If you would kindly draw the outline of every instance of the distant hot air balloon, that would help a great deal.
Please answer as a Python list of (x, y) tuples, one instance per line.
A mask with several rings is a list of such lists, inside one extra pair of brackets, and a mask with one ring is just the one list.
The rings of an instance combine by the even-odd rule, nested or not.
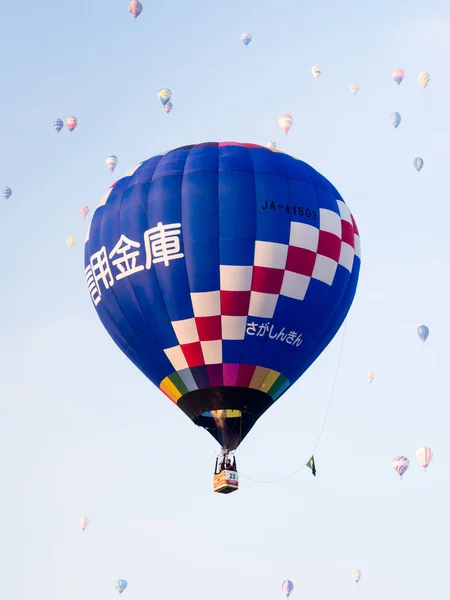
[(3, 197), (7, 200), (11, 197), (12, 193), (12, 192), (11, 188), (7, 187), (5, 187), (2, 191), (2, 193)]
[(59, 133), (62, 129), (64, 126), (64, 121), (63, 123), (62, 119), (58, 118), (53, 122), (53, 126), (56, 132)]
[(82, 218), (86, 218), (86, 217), (89, 212), (89, 208), (86, 206), (84, 205), (80, 207), (80, 213), (82, 217)]
[(349, 87), (350, 92), (354, 95), (360, 90), (360, 86), (357, 84), (351, 84)]
[(334, 338), (350, 309), (357, 286), (360, 266), (359, 234), (351, 212), (334, 186), (311, 166), (284, 153), (272, 151), (263, 146), (226, 141), (187, 145), (153, 157), (132, 169), (110, 188), (92, 217), (85, 247), (85, 270), (97, 273), (107, 256), (111, 268), (95, 281), (90, 274), (87, 285), (93, 304), (107, 332), (124, 353), (192, 422), (208, 431), (227, 453), (236, 449), (260, 417), (297, 381)]
[(426, 72), (420, 72), (418, 76), (418, 81), (422, 88), (426, 88), (430, 81), (430, 75)]
[(429, 328), (425, 325), (421, 325), (420, 327), (419, 325), (417, 332), (419, 337), (423, 344), (424, 343), (425, 343), (429, 335)]
[(352, 572), (352, 576), (355, 583), (357, 583), (360, 581), (362, 573), (360, 569), (354, 569)]
[(416, 454), (416, 458), (425, 471), (429, 465), (433, 457), (433, 453), (430, 447), (421, 447), (417, 450)]
[(311, 69), (312, 74), (315, 79), (318, 79), (319, 77), (322, 73), (322, 68), (321, 66), (316, 64)]
[(172, 94), (171, 90), (167, 88), (164, 88), (158, 91), (158, 97), (163, 105), (166, 105), (170, 100), (172, 96)]
[(294, 584), (289, 580), (285, 580), (282, 584), (282, 590), (288, 599), (294, 588)]
[(128, 8), (129, 11), (134, 18), (135, 21), (137, 18), (141, 13), (143, 8), (141, 2), (138, 0), (132, 0), (129, 5)]
[(419, 157), (415, 157), (413, 160), (413, 163), (414, 167), (419, 173), (422, 168), (424, 163), (424, 162), (423, 158)]
[(105, 160), (108, 170), (112, 173), (115, 169), (117, 165), (118, 161), (118, 160), (116, 155), (110, 155), (106, 158), (106, 162)]
[(401, 117), (400, 113), (396, 112), (395, 112), (391, 114), (391, 121), (394, 127), (397, 128), (401, 122)]
[(287, 135), (294, 122), (294, 121), (293, 117), (289, 114), (284, 114), (280, 116), (279, 121), (279, 126), (282, 128), (286, 135)]
[(167, 104), (163, 105), (163, 107), (166, 113), (170, 113), (173, 108), (173, 106), (172, 102), (169, 101)]
[(373, 373), (375, 372), (366, 372), (365, 376), (367, 381), (370, 383), (372, 383), (374, 379), (375, 374)]
[(116, 580), (115, 586), (119, 593), (120, 594), (127, 588), (128, 584), (128, 583), (126, 580), (122, 579), (117, 579), (119, 580)]
[(78, 122), (77, 118), (73, 116), (70, 116), (66, 119), (65, 124), (69, 130), (71, 134), (73, 131), (77, 126)]
[(267, 148), (274, 150), (276, 149), (276, 142), (272, 141), (271, 141), (267, 143)]
[(81, 530), (84, 531), (87, 527), (89, 523), (89, 520), (87, 516), (82, 516), (79, 522)]
[(397, 456), (397, 457), (393, 459), (392, 464), (393, 469), (399, 474), (402, 479), (403, 474), (407, 471), (407, 470), (409, 466), (409, 461), (407, 457), (403, 456)]
[(398, 68), (399, 69), (394, 69), (392, 72), (392, 77), (395, 83), (398, 85), (403, 81), (404, 77), (404, 72), (403, 70)]
[(252, 39), (252, 35), (248, 32), (243, 32), (240, 37), (240, 39), (246, 47), (250, 43)]
[(70, 248), (71, 248), (75, 245), (76, 241), (76, 240), (75, 236), (71, 235), (70, 235), (66, 238), (66, 242), (69, 247)]

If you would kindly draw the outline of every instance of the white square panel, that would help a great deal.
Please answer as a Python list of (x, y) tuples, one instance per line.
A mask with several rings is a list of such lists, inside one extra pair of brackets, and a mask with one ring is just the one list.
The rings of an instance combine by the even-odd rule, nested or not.
[(351, 219), (350, 212), (345, 202), (341, 201), (342, 200), (337, 199), (337, 203), (339, 210), (341, 218), (341, 219), (349, 222), (352, 223)]
[(199, 337), (194, 317), (189, 319), (181, 320), (172, 322), (172, 325), (180, 345), (187, 344), (199, 341)]
[(256, 241), (255, 244), (254, 266), (260, 266), (281, 269), (285, 269), (288, 248), (288, 244), (283, 244), (272, 242)]
[(341, 240), (342, 236), (342, 232), (341, 219), (340, 215), (330, 210), (320, 208), (320, 231), (326, 231), (337, 235)]
[(288, 271), (285, 271), (281, 289), (280, 294), (294, 299), (303, 300), (307, 291), (311, 277), (307, 276)]
[(188, 369), (189, 367), (185, 357), (179, 345), (174, 347), (170, 348), (164, 350), (165, 353), (172, 365), (175, 371), (179, 371), (184, 369)]
[(342, 241), (341, 245), (341, 249), (340, 253), (339, 264), (345, 267), (348, 271), (352, 271), (354, 256), (355, 253), (353, 248), (348, 244)]
[(354, 236), (355, 250), (356, 257), (357, 255), (360, 259), (361, 257), (361, 248), (360, 237), (355, 232)]
[(253, 271), (253, 266), (236, 266), (220, 265), (220, 289), (224, 291), (250, 291)]
[(250, 297), (250, 302), (248, 316), (255, 317), (268, 318), (272, 318), (274, 313), (279, 294), (273, 294), (263, 293), (252, 291)]
[(316, 252), (318, 247), (319, 229), (313, 226), (303, 223), (291, 222), (290, 236), (289, 245), (310, 250)]
[(327, 257), (321, 255), (317, 255), (312, 277), (330, 285), (332, 285), (336, 271), (337, 267), (337, 262)]
[(222, 340), (243, 340), (245, 336), (246, 328), (247, 316), (232, 316), (222, 315), (221, 319), (222, 329)]
[(222, 364), (222, 340), (216, 340), (214, 341), (209, 341), (201, 342), (201, 346), (205, 363), (206, 364)]
[(204, 317), (220, 315), (220, 290), (216, 291), (195, 293), (191, 293), (191, 298), (194, 314), (197, 317)]

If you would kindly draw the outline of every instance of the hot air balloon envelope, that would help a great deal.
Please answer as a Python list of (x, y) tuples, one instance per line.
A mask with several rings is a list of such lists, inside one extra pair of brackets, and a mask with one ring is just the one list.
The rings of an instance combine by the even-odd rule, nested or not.
[(401, 117), (400, 113), (396, 112), (395, 112), (391, 114), (391, 121), (394, 127), (397, 128), (401, 122)]
[(285, 595), (289, 598), (289, 597), (292, 592), (294, 588), (294, 584), (289, 580), (285, 580), (282, 584), (282, 590)]
[(422, 447), (417, 450), (416, 454), (416, 458), (421, 466), (426, 470), (430, 463), (433, 457), (433, 453), (430, 447)]
[(120, 579), (116, 580), (115, 586), (119, 593), (121, 593), (127, 588), (128, 584), (129, 583), (125, 580), (123, 579)]
[(71, 116), (66, 119), (65, 124), (66, 126), (69, 130), (71, 132), (77, 127), (78, 121), (76, 117), (72, 116)]
[(403, 456), (397, 456), (392, 462), (392, 466), (395, 471), (402, 477), (403, 475), (409, 467), (409, 461), (407, 457)]
[(244, 44), (246, 46), (250, 43), (252, 39), (252, 35), (248, 32), (245, 32), (241, 34), (240, 39)]
[(80, 519), (79, 524), (80, 522), (80, 528), (81, 528), (83, 532), (87, 527), (89, 523), (89, 520), (87, 516), (82, 516)]
[(419, 173), (422, 168), (424, 163), (424, 160), (420, 157), (415, 157), (413, 160), (413, 164), (415, 168)]
[(118, 163), (118, 161), (117, 156), (113, 155), (111, 155), (107, 157), (105, 162), (109, 171), (112, 172), (114, 171)]
[(418, 76), (418, 81), (421, 86), (421, 87), (426, 88), (430, 81), (430, 75), (426, 72), (420, 72)]
[(317, 79), (322, 73), (322, 67), (319, 65), (314, 65), (311, 69), (312, 74), (315, 79)]
[(279, 121), (279, 126), (282, 128), (286, 135), (288, 133), (294, 122), (294, 121), (293, 117), (289, 114), (284, 114), (280, 116)]
[(357, 583), (360, 581), (362, 573), (359, 569), (356, 569), (352, 571), (352, 576), (355, 583)]
[(60, 119), (58, 118), (53, 122), (53, 126), (56, 132), (59, 133), (62, 129), (64, 126), (64, 122)]
[(420, 339), (423, 343), (426, 341), (429, 335), (429, 328), (425, 325), (421, 325), (420, 327), (419, 325), (417, 332)]
[(162, 88), (158, 93), (158, 97), (163, 105), (165, 105), (170, 101), (172, 94), (171, 90), (167, 88)]
[(348, 208), (334, 186), (308, 164), (282, 153), (252, 144), (211, 142), (179, 148), (142, 162), (112, 186), (93, 215), (85, 247), (85, 271), (90, 295), (104, 327), (129, 359), (196, 424), (204, 428), (229, 451), (237, 447), (263, 413), (307, 370), (336, 334), (346, 316), (355, 294), (360, 265), (359, 232)]
[(2, 190), (2, 194), (3, 196), (6, 200), (10, 198), (12, 194), (12, 192), (11, 188), (7, 187), (6, 187)]
[(398, 85), (403, 81), (404, 77), (404, 71), (401, 69), (394, 69), (392, 72), (392, 77), (395, 83)]
[(143, 8), (141, 2), (138, 0), (132, 0), (129, 5), (128, 9), (131, 14), (134, 18), (135, 20), (141, 13)]

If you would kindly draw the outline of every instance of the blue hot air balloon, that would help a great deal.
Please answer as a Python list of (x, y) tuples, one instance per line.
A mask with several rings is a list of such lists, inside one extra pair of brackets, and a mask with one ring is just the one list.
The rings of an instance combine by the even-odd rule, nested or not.
[(115, 583), (115, 586), (119, 593), (120, 594), (127, 588), (128, 584), (128, 583), (126, 580), (122, 579), (117, 579)]
[(252, 144), (211, 142), (179, 148), (142, 162), (112, 186), (93, 215), (85, 246), (85, 274), (91, 298), (106, 330), (129, 359), (197, 425), (205, 428), (226, 450), (236, 449), (260, 417), (308, 369), (337, 333), (352, 303), (360, 270), (360, 246), (358, 229), (348, 207), (331, 183), (307, 164), (288, 155)]
[(423, 344), (424, 343), (425, 343), (429, 335), (429, 329), (426, 325), (423, 325), (419, 326), (417, 331), (419, 337)]
[(422, 168), (424, 163), (423, 158), (419, 157), (415, 157), (413, 160), (413, 166), (419, 173)]
[(3, 197), (7, 200), (11, 197), (12, 193), (12, 192), (11, 188), (7, 187), (5, 187), (2, 191), (2, 193)]
[(246, 47), (250, 43), (252, 39), (252, 35), (248, 32), (243, 32), (240, 37), (240, 39)]
[(397, 128), (401, 122), (401, 117), (400, 113), (396, 112), (395, 112), (391, 114), (391, 121), (394, 127)]
[(62, 119), (58, 118), (53, 122), (53, 126), (56, 132), (58, 133), (63, 129), (64, 125), (64, 123)]

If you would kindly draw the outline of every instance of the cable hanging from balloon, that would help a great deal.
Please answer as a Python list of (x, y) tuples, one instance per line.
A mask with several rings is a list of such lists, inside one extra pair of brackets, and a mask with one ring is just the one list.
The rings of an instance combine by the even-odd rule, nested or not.
[(322, 436), (329, 414), (334, 395), (340, 368), (343, 351), (345, 337), (347, 324), (347, 318), (344, 323), (342, 339), (338, 358), (336, 370), (329, 400), (323, 421), (315, 444), (311, 453), (310, 458), (294, 471), (286, 476), (275, 480), (262, 480), (254, 479), (246, 475), (239, 470), (239, 475), (253, 482), (265, 484), (270, 484), (282, 482), (294, 476), (310, 463), (311, 459), (314, 455)]

